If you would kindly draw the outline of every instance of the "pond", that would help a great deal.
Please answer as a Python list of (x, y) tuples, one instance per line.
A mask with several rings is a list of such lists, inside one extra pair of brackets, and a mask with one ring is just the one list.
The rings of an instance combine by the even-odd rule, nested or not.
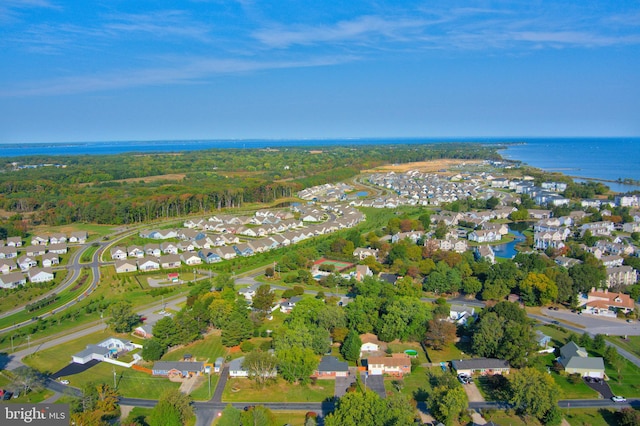
[(520, 223), (510, 223), (509, 228), (510, 234), (514, 234), (515, 238), (514, 240), (508, 243), (492, 246), (496, 257), (503, 258), (511, 259), (517, 254), (516, 245), (525, 240), (525, 235), (521, 232), (531, 226), (531, 224), (527, 222), (522, 222)]
[(356, 193), (356, 196), (359, 197), (364, 197), (368, 196), (368, 192), (366, 191), (360, 191)]

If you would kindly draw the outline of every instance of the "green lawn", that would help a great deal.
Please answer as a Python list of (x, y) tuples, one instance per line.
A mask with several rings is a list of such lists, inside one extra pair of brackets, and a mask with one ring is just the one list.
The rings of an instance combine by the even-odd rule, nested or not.
[(608, 383), (613, 393), (619, 395), (623, 395), (626, 397), (640, 397), (640, 369), (630, 362), (624, 359), (622, 364), (622, 368), (619, 375), (617, 370), (605, 363), (605, 372), (609, 379)]
[(227, 383), (222, 398), (223, 402), (320, 402), (334, 395), (335, 383), (333, 380), (317, 380), (316, 384), (301, 385), (297, 384), (290, 384), (281, 379), (277, 379), (276, 382), (263, 388), (257, 387), (255, 383), (251, 380), (246, 378), (231, 378)]
[(210, 384), (208, 375), (205, 375), (205, 380), (195, 389), (189, 394), (194, 400), (201, 401), (206, 401), (210, 400), (214, 392), (219, 379), (219, 374), (210, 374)]
[(572, 426), (582, 426), (586, 425), (595, 426), (613, 426), (617, 425), (617, 421), (615, 417), (616, 410), (602, 408), (600, 409), (580, 409), (570, 408), (560, 410), (563, 412), (565, 420)]
[(213, 363), (217, 357), (225, 357), (228, 353), (227, 349), (221, 344), (221, 338), (219, 334), (211, 334), (202, 339), (185, 346), (177, 349), (166, 354), (162, 357), (162, 361), (177, 361), (182, 360), (185, 354), (189, 354), (196, 358), (199, 361), (207, 361)]
[(421, 346), (419, 342), (392, 342), (387, 345), (394, 353), (402, 353), (408, 349), (416, 350), (418, 353), (417, 359), (419, 360), (420, 364), (427, 363), (428, 361), (425, 353)]
[(429, 359), (432, 363), (447, 362), (456, 359), (465, 359), (470, 358), (471, 349), (470, 346), (470, 342), (459, 342), (450, 344), (446, 347), (441, 350), (428, 349), (427, 354)]
[(518, 416), (510, 410), (509, 412), (498, 410), (488, 410), (483, 412), (484, 417), (488, 421), (492, 421), (497, 424), (501, 425), (518, 426), (541, 426), (541, 423), (537, 419), (529, 417), (525, 418)]
[(425, 401), (426, 394), (424, 390), (426, 386), (427, 378), (426, 374), (427, 368), (418, 365), (409, 375), (405, 375), (403, 379), (385, 378), (384, 382), (387, 392), (396, 391), (395, 381), (398, 381), (401, 387), (400, 392), (412, 398), (417, 401)]
[(640, 358), (640, 336), (628, 336), (625, 340), (624, 336), (607, 336), (606, 339), (618, 346), (634, 354)]

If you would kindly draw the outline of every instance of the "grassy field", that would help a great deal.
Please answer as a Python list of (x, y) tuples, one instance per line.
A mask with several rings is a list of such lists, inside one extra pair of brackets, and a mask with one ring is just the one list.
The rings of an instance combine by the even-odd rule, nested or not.
[(213, 363), (217, 357), (226, 357), (228, 351), (222, 344), (220, 334), (218, 333), (209, 335), (202, 339), (185, 346), (181, 347), (166, 354), (162, 358), (163, 361), (177, 361), (182, 360), (185, 354), (189, 354), (196, 358), (197, 361), (207, 361)]
[(626, 339), (622, 336), (607, 336), (606, 339), (611, 342), (620, 347), (634, 354), (640, 358), (640, 336), (628, 336)]
[(335, 382), (332, 380), (318, 380), (316, 384), (301, 385), (297, 384), (290, 384), (281, 379), (277, 379), (276, 382), (264, 388), (257, 387), (254, 381), (244, 378), (230, 378), (226, 386), (222, 398), (223, 402), (321, 402), (334, 395)]
[(400, 392), (412, 398), (417, 401), (424, 401), (426, 397), (425, 388), (427, 378), (426, 374), (427, 368), (418, 365), (409, 375), (405, 375), (403, 379), (385, 378), (384, 383), (386, 392), (397, 391), (395, 382), (397, 381), (400, 387)]
[(417, 358), (421, 364), (428, 362), (426, 355), (421, 346), (419, 342), (400, 342), (396, 341), (388, 344), (387, 346), (395, 353), (402, 353), (406, 350), (410, 349), (415, 350), (418, 352)]
[(563, 412), (565, 420), (572, 426), (583, 426), (587, 425), (592, 426), (614, 426), (618, 424), (615, 415), (616, 411), (611, 409), (578, 409), (570, 408), (560, 410)]

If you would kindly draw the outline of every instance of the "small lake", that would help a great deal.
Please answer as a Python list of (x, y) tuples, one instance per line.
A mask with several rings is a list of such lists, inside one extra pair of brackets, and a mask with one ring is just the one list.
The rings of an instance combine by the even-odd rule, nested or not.
[(521, 222), (519, 223), (510, 223), (509, 228), (510, 234), (514, 234), (515, 238), (514, 240), (508, 243), (497, 245), (492, 246), (496, 257), (503, 258), (511, 259), (518, 253), (515, 247), (520, 242), (525, 240), (525, 236), (522, 232), (526, 229), (531, 226), (531, 223), (525, 222)]
[(364, 197), (368, 196), (369, 193), (366, 191), (360, 191), (356, 193), (356, 196), (359, 197)]

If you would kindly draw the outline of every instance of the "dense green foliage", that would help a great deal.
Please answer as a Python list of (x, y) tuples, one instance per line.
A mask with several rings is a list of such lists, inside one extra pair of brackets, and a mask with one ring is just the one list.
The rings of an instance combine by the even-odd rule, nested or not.
[[(51, 157), (43, 156), (7, 159), (4, 173), (0, 173), (0, 208), (15, 213), (36, 212), (34, 222), (56, 225), (78, 222), (89, 222), (115, 224), (143, 222), (155, 219), (170, 218), (190, 214), (201, 214), (226, 207), (240, 207), (247, 203), (270, 202), (278, 198), (291, 196), (305, 187), (345, 180), (358, 174), (360, 170), (385, 163), (402, 163), (442, 158), (497, 158), (495, 147), (466, 144), (442, 144), (341, 147), (327, 147), (314, 151), (304, 148), (240, 150), (227, 149), (161, 154)], [(12, 161), (22, 164), (63, 164), (67, 167), (40, 167), (13, 171)]]

